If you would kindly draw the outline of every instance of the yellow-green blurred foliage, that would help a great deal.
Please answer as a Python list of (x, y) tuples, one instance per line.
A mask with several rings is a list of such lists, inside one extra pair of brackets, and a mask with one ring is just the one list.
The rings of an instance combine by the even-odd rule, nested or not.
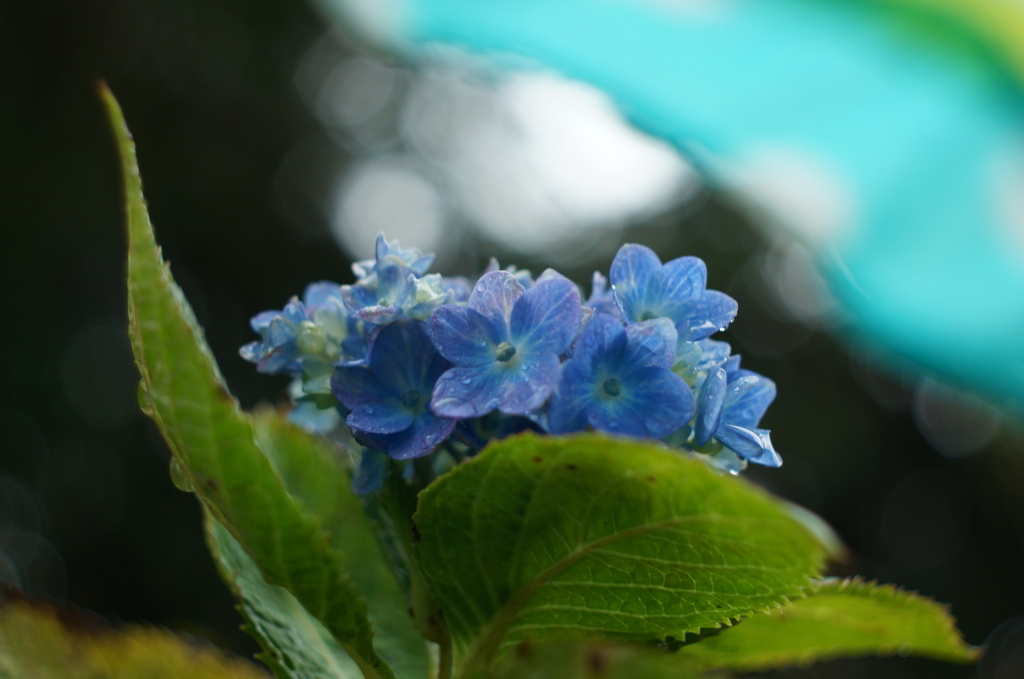
[(208, 644), (158, 628), (135, 626), (94, 630), (81, 630), (66, 626), (53, 609), (16, 602), (0, 605), (0, 679), (182, 679), (268, 679), (268, 674), (255, 665), (231, 656)]

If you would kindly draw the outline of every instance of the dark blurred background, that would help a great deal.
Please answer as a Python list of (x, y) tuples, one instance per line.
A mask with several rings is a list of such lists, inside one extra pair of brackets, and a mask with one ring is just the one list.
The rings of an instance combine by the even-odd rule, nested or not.
[[(3, 143), (0, 376), (0, 579), (38, 596), (92, 610), (115, 621), (144, 621), (195, 634), (245, 655), (254, 650), (204, 548), (197, 502), (174, 488), (167, 473), (168, 451), (136, 405), (137, 380), (126, 336), (124, 242), (117, 163), (95, 86), (104, 79), (119, 99), (135, 138), (150, 209), (164, 253), (196, 311), (233, 392), (245, 406), (284, 399), (284, 382), (256, 374), (236, 353), (251, 338), (247, 318), (263, 309), (278, 308), (312, 280), (351, 281), (348, 246), (364, 257), (381, 222), (392, 236), (424, 237), (438, 250), (443, 273), (477, 273), (491, 254), (537, 271), (549, 265), (584, 283), (594, 267), (605, 271), (617, 244), (625, 240), (648, 244), (665, 259), (694, 254), (707, 260), (711, 285), (736, 297), (741, 314), (726, 335), (749, 367), (775, 379), (780, 395), (765, 420), (786, 463), (781, 470), (751, 470), (746, 476), (822, 515), (838, 530), (854, 557), (835, 572), (893, 582), (950, 604), (968, 641), (979, 645), (997, 629), (989, 657), (976, 669), (905, 659), (850, 661), (778, 675), (794, 677), (1024, 677), (1024, 450), (1018, 424), (982, 401), (890, 364), (883, 372), (865, 348), (835, 339), (838, 314), (815, 291), (800, 251), (783, 237), (764, 233), (721, 197), (699, 184), (685, 164), (656, 149), (629, 162), (662, 163), (660, 191), (589, 212), (553, 190), (537, 203), (505, 188), (523, 180), (523, 167), (502, 167), (504, 142), (484, 122), (527, 125), (501, 107), (509, 86), (447, 64), (427, 75), (360, 57), (306, 3), (263, 0), (91, 0), (0, 4), (0, 139)], [(437, 100), (454, 102), (479, 137), (472, 163), (446, 130), (421, 129)], [(564, 236), (552, 244), (505, 217), (518, 206)], [(485, 190), (457, 178), (466, 169), (492, 178), (493, 213), (465, 197)], [(630, 167), (611, 157), (611, 180)], [(581, 173), (597, 161), (578, 161)]]

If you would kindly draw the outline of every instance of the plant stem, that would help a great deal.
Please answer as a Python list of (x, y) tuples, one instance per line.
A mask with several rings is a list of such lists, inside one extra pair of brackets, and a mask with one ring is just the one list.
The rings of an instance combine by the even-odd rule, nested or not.
[(453, 655), (453, 646), (450, 631), (445, 624), (443, 631), (443, 637), (439, 644), (440, 655), (439, 660), (438, 679), (451, 679), (452, 676), (454, 660)]

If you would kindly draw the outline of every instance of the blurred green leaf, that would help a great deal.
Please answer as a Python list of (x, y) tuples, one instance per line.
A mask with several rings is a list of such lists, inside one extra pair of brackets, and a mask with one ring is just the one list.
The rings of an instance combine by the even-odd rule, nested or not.
[(374, 631), (374, 646), (399, 678), (427, 678), (430, 666), (427, 644), (415, 629), (408, 609), (409, 603), (392, 574), (377, 537), (367, 518), (362, 502), (352, 493), (348, 469), (339, 457), (342, 453), (338, 447), (317, 436), (313, 436), (289, 423), (272, 410), (262, 409), (252, 415), (258, 444), (266, 453), (291, 496), (299, 500), (308, 512), (318, 518), (333, 547), (340, 553), (342, 569), (349, 574), (359, 593), (366, 598)]
[(674, 655), (667, 655), (664, 651), (635, 645), (615, 644), (590, 640), (584, 641), (517, 645), (514, 650), (489, 668), (473, 672), (464, 679), (691, 679), (699, 676), (695, 666), (689, 666)]
[(280, 679), (357, 679), (363, 675), (356, 664), (320, 623), (284, 588), (267, 584), (257, 567), (227, 530), (207, 512), (206, 516), (208, 545), (220, 571), (239, 603), (239, 609), (247, 624), (245, 628), (261, 645), (264, 652), (258, 656)]
[(81, 617), (73, 626), (65, 627), (55, 611), (47, 607), (34, 607), (22, 602), (0, 603), (0, 679), (181, 679), (267, 679), (265, 672), (253, 664), (231, 656), (207, 644), (163, 630), (141, 626), (131, 626), (118, 629), (97, 627), (94, 619)]
[(807, 597), (770, 613), (752, 616), (734, 627), (682, 649), (678, 655), (688, 663), (693, 662), (705, 669), (719, 668), (743, 671), (756, 671), (802, 665), (830, 658), (878, 655), (918, 656), (953, 662), (971, 662), (977, 658), (977, 650), (965, 644), (946, 608), (924, 597), (889, 586), (883, 586), (852, 580), (837, 580), (822, 583)]
[(563, 438), (516, 437), (493, 445), (476, 458), (456, 468), (422, 493), (415, 521), (421, 538), (416, 550), (421, 569), (453, 635), (459, 659), (468, 670), (480, 668), (524, 639), (601, 634), (624, 639), (647, 640), (670, 637), (676, 640), (759, 611), (767, 611), (801, 595), (819, 571), (824, 551), (820, 543), (775, 499), (739, 479), (718, 474), (703, 463), (652, 444), (588, 435)]
[(228, 392), (189, 305), (172, 278), (156, 244), (143, 195), (134, 147), (119, 107), (109, 91), (102, 90), (119, 146), (125, 182), (129, 242), (128, 263), (129, 334), (142, 378), (140, 396), (144, 410), (155, 420), (189, 483), (206, 509), (230, 532), (261, 571), (268, 584), (284, 587), (321, 623), (369, 677), (393, 677), (392, 671), (374, 650), (366, 603), (357, 593), (318, 518), (301, 502), (292, 497), (267, 455), (257, 445), (252, 423)]

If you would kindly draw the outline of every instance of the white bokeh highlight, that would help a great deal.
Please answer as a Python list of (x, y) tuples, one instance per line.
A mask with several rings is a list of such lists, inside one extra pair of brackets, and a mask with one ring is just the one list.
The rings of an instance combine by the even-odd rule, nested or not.
[(738, 199), (794, 232), (811, 245), (824, 245), (839, 242), (856, 222), (856, 201), (851, 191), (851, 185), (833, 165), (809, 151), (783, 144), (758, 146), (745, 152), (738, 161), (728, 167), (726, 176), (736, 191)]
[(652, 218), (687, 201), (700, 187), (696, 171), (669, 145), (636, 131), (620, 115), (608, 97), (594, 88), (546, 72), (484, 73), (458, 55), (447, 54), (436, 67), (420, 72), (384, 65), (362, 56), (343, 56), (327, 41), (312, 48), (297, 76), (297, 86), (345, 159), (325, 208), (335, 238), (352, 256), (365, 256), (366, 245), (381, 231), (407, 245), (444, 254), (469, 231), (507, 251), (563, 263), (604, 257), (618, 245), (621, 229), (631, 222)]
[(432, 184), (400, 158), (382, 157), (359, 162), (351, 168), (337, 189), (331, 223), (334, 236), (347, 251), (359, 258), (373, 257), (373, 245), (378, 234), (384, 232), (390, 240), (398, 239), (405, 247), (415, 247), (426, 251), (439, 249), (444, 230), (445, 208), (442, 198)]

